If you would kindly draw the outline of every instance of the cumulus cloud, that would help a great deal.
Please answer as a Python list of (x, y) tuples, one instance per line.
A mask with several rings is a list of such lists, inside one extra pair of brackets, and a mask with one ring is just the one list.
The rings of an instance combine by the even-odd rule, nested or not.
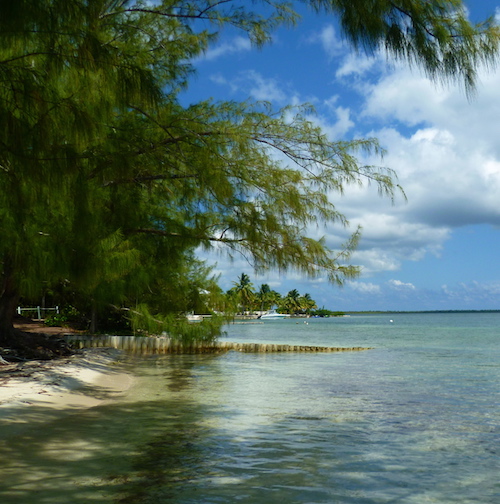
[[(488, 224), (500, 226), (500, 206), (497, 201), (500, 190), (500, 142), (496, 141), (497, 119), (500, 115), (500, 99), (493, 100), (500, 88), (500, 76), (483, 75), (481, 92), (474, 103), (468, 102), (462, 92), (456, 89), (438, 89), (427, 80), (399, 67), (390, 71), (386, 70), (362, 89), (362, 107), (357, 110), (344, 105), (338, 94), (318, 103), (319, 115), (312, 118), (333, 140), (354, 131), (363, 136), (376, 136), (388, 151), (384, 159), (366, 159), (367, 164), (382, 164), (395, 170), (408, 197), (407, 203), (399, 196), (394, 204), (378, 195), (375, 187), (350, 187), (342, 197), (332, 193), (332, 202), (351, 220), (350, 232), (358, 226), (362, 226), (362, 237), (359, 248), (353, 256), (353, 263), (361, 266), (364, 278), (387, 272), (397, 272), (405, 261), (420, 261), (430, 254), (438, 257), (456, 228), (472, 224)], [(294, 89), (274, 78), (268, 78), (253, 70), (240, 73), (231, 80), (219, 76), (217, 81), (236, 90), (245, 90), (256, 99), (282, 104), (301, 101)], [(328, 245), (336, 248), (347, 238), (349, 230), (325, 229)], [(382, 127), (363, 131), (365, 124), (382, 124)]]
[(260, 73), (253, 71), (247, 71), (241, 77), (241, 82), (246, 81), (246, 82), (250, 89), (250, 93), (253, 98), (259, 101), (267, 101), (279, 103), (283, 103), (287, 101), (287, 94), (280, 83), (275, 78), (264, 78)]
[(381, 294), (381, 287), (376, 284), (364, 282), (349, 282), (348, 284), (349, 288), (355, 291), (365, 294)]
[(412, 291), (416, 290), (416, 287), (411, 283), (405, 283), (399, 280), (396, 280), (392, 279), (387, 282), (390, 288), (400, 291)]
[(395, 119), (403, 124), (412, 126), (433, 121), (437, 119), (442, 110), (439, 106), (445, 99), (450, 91), (438, 88), (426, 78), (415, 74), (405, 68), (398, 68), (393, 72), (386, 72), (376, 81), (366, 82), (362, 90), (365, 95), (365, 103), (360, 117), (373, 117), (386, 122)]
[(333, 25), (327, 24), (321, 29), (313, 33), (308, 37), (307, 42), (312, 44), (319, 43), (324, 51), (330, 59), (337, 57), (346, 51), (346, 46), (338, 36)]
[[(326, 25), (308, 38), (309, 44), (318, 44), (330, 58), (321, 70), (320, 81), (324, 80), (324, 94), (313, 95), (308, 87), (308, 100), (301, 100), (303, 92), (297, 81), (266, 75), (265, 71), (249, 70), (213, 75), (212, 80), (241, 95), (274, 102), (277, 106), (311, 100), (317, 107), (318, 115), (311, 118), (332, 140), (376, 136), (387, 152), (383, 160), (369, 157), (361, 160), (367, 164), (387, 166), (395, 170), (408, 198), (407, 202), (398, 196), (394, 204), (378, 195), (374, 186), (348, 188), (342, 196), (332, 193), (331, 198), (338, 210), (349, 218), (351, 226), (348, 230), (333, 229), (313, 230), (313, 235), (324, 233), (328, 244), (336, 249), (359, 224), (363, 233), (359, 248), (353, 255), (352, 262), (362, 267), (362, 281), (349, 283), (345, 291), (361, 300), (377, 294), (380, 303), (387, 302), (392, 294), (404, 292), (410, 310), (412, 301), (430, 309), (440, 303), (466, 307), (468, 298), (498, 299), (497, 286), (471, 283), (460, 286), (444, 286), (438, 291), (427, 291), (416, 282), (406, 283), (395, 279), (387, 281), (387, 274), (394, 278), (405, 263), (422, 261), (430, 256), (438, 258), (457, 229), (467, 226), (482, 224), (500, 227), (500, 142), (498, 138), (498, 118), (500, 114), (500, 74), (481, 72), (477, 96), (469, 102), (460, 87), (441, 87), (403, 65), (388, 66), (383, 55), (368, 58), (348, 51), (331, 25)], [(208, 58), (220, 58), (231, 51), (228, 44), (221, 44)], [(279, 275), (267, 277), (277, 286), (285, 286), (287, 280)], [(246, 44), (236, 45), (234, 51), (246, 51)], [(241, 264), (242, 270), (250, 272), (248, 264)], [(300, 280), (291, 275), (287, 278), (293, 283)], [(234, 270), (235, 276), (241, 274), (238, 264)], [(376, 282), (377, 274), (382, 279), (379, 286)], [(337, 85), (330, 88), (332, 80)]]
[(349, 53), (346, 57), (342, 59), (340, 64), (335, 74), (338, 79), (364, 75), (373, 70), (380, 62), (380, 58), (376, 57), (370, 57)]
[[(496, 103), (478, 99), (474, 107), (455, 89), (438, 92), (407, 92), (412, 85), (411, 73), (402, 69), (394, 79), (398, 82), (389, 94), (385, 89), (386, 79), (368, 94), (363, 114), (383, 120), (396, 120), (408, 126), (420, 125), (409, 135), (389, 129), (374, 132), (388, 149), (387, 163), (396, 169), (410, 201), (404, 212), (398, 217), (422, 223), (431, 227), (446, 226), (451, 228), (480, 223), (500, 225), (500, 209), (498, 203), (500, 180), (498, 143), (495, 138), (485, 141), (494, 131), (500, 109)], [(500, 88), (500, 75), (493, 80), (490, 76), (482, 86)], [(421, 81), (417, 88), (426, 90), (426, 86)], [(489, 115), (492, 108), (497, 110), (494, 116)]]
[(401, 267), (401, 257), (399, 257), (389, 248), (385, 249), (381, 248), (370, 248), (363, 250), (357, 250), (352, 257), (352, 263), (360, 266), (362, 275), (363, 278), (370, 277), (377, 273), (391, 271), (398, 271)]
[[(500, 190), (500, 143), (497, 138), (497, 119), (500, 115), (500, 101), (497, 96), (500, 85), (500, 75), (484, 74), (480, 84), (480, 92), (474, 102), (469, 102), (458, 88), (438, 88), (427, 80), (401, 67), (396, 67), (391, 71), (380, 72), (379, 79), (360, 88), (364, 101), (357, 114), (350, 108), (350, 130), (359, 131), (360, 136), (376, 136), (387, 150), (386, 158), (369, 160), (368, 164), (385, 165), (395, 170), (408, 198), (407, 203), (397, 199), (394, 206), (379, 197), (373, 187), (355, 188), (348, 189), (342, 198), (332, 194), (332, 199), (340, 210), (348, 216), (353, 227), (359, 224), (363, 229), (363, 236), (354, 260), (363, 267), (363, 275), (370, 276), (386, 271), (397, 271), (404, 261), (419, 261), (431, 254), (438, 257), (455, 229), (480, 223), (500, 227), (500, 206), (497, 201)], [(381, 124), (380, 128), (366, 129), (366, 125)]]
[(366, 56), (360, 53), (353, 53), (350, 47), (338, 36), (337, 31), (333, 25), (328, 24), (323, 26), (320, 30), (313, 32), (307, 39), (307, 43), (312, 44), (319, 44), (326, 55), (330, 63), (334, 63), (337, 69), (335, 72), (336, 79), (358, 77), (371, 72), (375, 67), (379, 69), (382, 58), (380, 55)]
[(327, 136), (331, 140), (343, 138), (353, 127), (355, 124), (351, 117), (351, 110), (348, 108), (340, 106), (334, 106), (328, 102), (327, 106), (328, 114), (320, 114), (309, 117), (310, 121), (321, 127), (322, 130)]

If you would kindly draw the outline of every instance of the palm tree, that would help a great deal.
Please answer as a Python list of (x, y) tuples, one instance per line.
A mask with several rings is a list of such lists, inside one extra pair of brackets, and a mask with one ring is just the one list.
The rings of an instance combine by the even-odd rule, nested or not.
[(238, 276), (238, 282), (233, 282), (234, 287), (236, 295), (239, 300), (241, 308), (243, 313), (245, 313), (247, 307), (251, 305), (255, 295), (253, 289), (253, 285), (250, 281), (250, 277), (243, 272), (239, 278)]
[(283, 301), (283, 306), (290, 314), (294, 314), (301, 309), (300, 298), (300, 294), (297, 289), (292, 289), (294, 290), (290, 290)]
[(256, 300), (261, 303), (260, 304), (260, 311), (263, 312), (266, 306), (266, 310), (269, 306), (269, 299), (271, 291), (271, 290), (268, 284), (261, 284), (260, 288), (256, 295)]
[(282, 297), (280, 293), (274, 290), (272, 290), (268, 295), (269, 307), (271, 307), (279, 305), (282, 301)]
[(317, 304), (316, 303), (311, 297), (309, 293), (306, 293), (300, 298), (301, 310), (305, 312), (306, 314), (310, 314), (310, 311), (317, 308)]

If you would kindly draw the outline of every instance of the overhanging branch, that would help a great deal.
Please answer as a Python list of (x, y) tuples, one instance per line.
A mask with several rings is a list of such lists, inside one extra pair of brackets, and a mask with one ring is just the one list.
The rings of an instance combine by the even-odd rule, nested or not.
[(133, 234), (147, 234), (160, 236), (167, 237), (174, 237), (178, 238), (191, 239), (203, 241), (209, 241), (230, 244), (243, 243), (248, 240), (245, 238), (227, 238), (223, 236), (225, 232), (219, 237), (214, 236), (202, 235), (195, 235), (185, 234), (174, 232), (166, 231), (153, 228), (136, 228), (128, 231), (128, 233)]

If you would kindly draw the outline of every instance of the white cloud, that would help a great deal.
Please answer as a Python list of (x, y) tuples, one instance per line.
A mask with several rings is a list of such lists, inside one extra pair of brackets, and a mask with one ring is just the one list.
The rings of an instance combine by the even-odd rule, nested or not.
[(287, 102), (287, 94), (280, 83), (276, 79), (270, 78), (264, 78), (260, 73), (253, 71), (248, 71), (243, 75), (243, 79), (246, 80), (250, 88), (250, 93), (253, 98), (259, 101), (267, 101), (281, 103)]
[(363, 89), (366, 97), (366, 102), (361, 117), (375, 117), (379, 121), (388, 121), (396, 119), (406, 125), (413, 126), (423, 122), (434, 121), (443, 109), (439, 107), (445, 100), (450, 91), (438, 88), (427, 79), (421, 76), (416, 75), (406, 68), (399, 68), (393, 72), (387, 72), (377, 81), (370, 84), (366, 83)]
[(332, 105), (328, 105), (328, 116), (322, 114), (309, 117), (310, 121), (319, 126), (320, 126), (329, 139), (333, 140), (342, 138), (352, 129), (355, 124), (352, 119), (350, 109), (340, 106), (335, 107)]
[(201, 56), (195, 60), (195, 62), (204, 61), (212, 61), (219, 58), (237, 53), (250, 51), (252, 47), (249, 39), (239, 36), (231, 40), (215, 46), (209, 49)]
[(389, 271), (398, 271), (401, 267), (401, 259), (393, 250), (377, 248), (374, 247), (369, 249), (356, 251), (352, 257), (352, 263), (361, 267), (362, 277), (370, 277), (377, 273)]
[(389, 151), (386, 162), (395, 168), (408, 197), (408, 204), (403, 212), (398, 213), (399, 217), (432, 227), (445, 226), (451, 228), (472, 224), (486, 223), (493, 225), (500, 225), (500, 208), (498, 204), (498, 196), (500, 189), (500, 179), (499, 162), (491, 152), (485, 152), (480, 145), (474, 145), (467, 136), (466, 132), (447, 124), (445, 128), (436, 127), (421, 129), (408, 138), (400, 134), (387, 136), (385, 131), (381, 131), (381, 139), (389, 141), (387, 147)]
[(227, 79), (221, 74), (219, 73), (215, 73), (217, 74), (213, 74), (209, 77), (210, 81), (214, 83), (214, 84), (223, 85), (228, 85), (229, 83)]
[(380, 286), (372, 283), (360, 282), (350, 282), (347, 284), (351, 289), (364, 294), (380, 294), (381, 290)]
[(382, 57), (379, 55), (369, 56), (359, 53), (354, 53), (348, 45), (338, 35), (334, 25), (328, 24), (318, 31), (308, 37), (307, 42), (311, 44), (320, 44), (323, 50), (327, 55), (329, 62), (333, 62), (339, 67), (335, 73), (335, 77), (339, 79), (356, 76), (360, 76), (369, 72), (375, 67), (380, 69)]
[(239, 73), (230, 80), (220, 74), (214, 74), (210, 77), (213, 83), (229, 87), (232, 93), (241, 93), (250, 95), (254, 99), (258, 101), (266, 101), (273, 102), (279, 105), (283, 105), (295, 102), (298, 102), (294, 96), (293, 91), (288, 88), (276, 79), (263, 77), (262, 74), (253, 70), (248, 70)]
[(395, 280), (393, 279), (387, 282), (390, 288), (400, 291), (411, 291), (416, 290), (416, 287), (411, 283), (405, 283), (399, 280)]
[(330, 24), (326, 25), (320, 30), (314, 33), (306, 40), (310, 43), (320, 43), (327, 56), (331, 59), (338, 56), (346, 51), (346, 47), (342, 40), (338, 37), (335, 29), (333, 25)]
[[(331, 139), (376, 136), (388, 152), (384, 160), (366, 159), (367, 164), (381, 164), (395, 169), (408, 197), (408, 203), (397, 197), (394, 207), (386, 198), (378, 198), (376, 187), (349, 188), (342, 197), (331, 195), (336, 207), (349, 218), (353, 229), (360, 224), (364, 235), (351, 261), (362, 266), (363, 278), (370, 276), (371, 281), (378, 274), (399, 271), (406, 261), (420, 261), (432, 254), (438, 257), (455, 229), (472, 224), (489, 224), (500, 227), (500, 141), (498, 137), (498, 118), (500, 114), (500, 74), (482, 74), (475, 100), (467, 101), (464, 92), (457, 87), (440, 88), (417, 73), (397, 64), (389, 69), (382, 57), (368, 58), (347, 53), (332, 26), (326, 26), (308, 41), (319, 43), (337, 65), (336, 77), (342, 86), (349, 86), (350, 99), (357, 91), (359, 103), (343, 101), (342, 87), (331, 90), (328, 83), (330, 98), (310, 97), (320, 111), (314, 122), (320, 125)], [(272, 101), (278, 105), (301, 102), (295, 83), (284, 82), (253, 70), (247, 70), (232, 78), (214, 75), (213, 81), (259, 100)], [(405, 295), (427, 300), (431, 308), (438, 297), (437, 292), (425, 293), (413, 284), (393, 280), (381, 284), (359, 282), (349, 283), (351, 295), (378, 293), (380, 298), (405, 288)], [(494, 285), (489, 286), (469, 284), (465, 287), (447, 287), (438, 294), (457, 304), (470, 297), (497, 296)], [(286, 281), (299, 282), (300, 275), (290, 275), (286, 278), (270, 275), (267, 282), (276, 287), (284, 286)], [(332, 246), (339, 243), (339, 229), (325, 229), (327, 241)], [(231, 276), (252, 271), (246, 262), (231, 266)], [(226, 54), (221, 46), (214, 56)], [(340, 236), (348, 237), (345, 230)]]
[(338, 79), (356, 76), (361, 76), (372, 70), (376, 66), (380, 64), (380, 59), (376, 57), (368, 57), (366, 56), (349, 53), (342, 61), (335, 75)]
[(474, 282), (468, 283), (460, 283), (454, 286), (443, 285), (441, 289), (442, 293), (451, 303), (456, 304), (460, 303), (464, 306), (471, 305), (475, 305), (475, 309), (481, 308), (484, 309), (497, 309), (500, 304), (500, 282), (484, 283)]
[[(375, 188), (349, 188), (343, 197), (332, 196), (337, 208), (349, 218), (352, 226), (362, 225), (363, 234), (359, 250), (353, 255), (353, 261), (363, 267), (363, 276), (370, 276), (386, 271), (397, 271), (405, 261), (420, 261), (429, 254), (439, 256), (443, 247), (456, 228), (473, 224), (487, 224), (500, 227), (500, 144), (497, 125), (500, 114), (500, 75), (483, 74), (478, 97), (471, 103), (458, 88), (438, 89), (431, 83), (405, 69), (396, 67), (393, 71), (381, 74), (378, 81), (364, 88), (366, 101), (358, 117), (351, 109), (349, 115), (353, 130), (360, 129), (365, 123), (388, 125), (362, 134), (377, 137), (388, 152), (382, 163), (394, 169), (408, 197), (407, 204), (398, 199), (393, 207), (386, 199), (380, 199)], [(382, 164), (378, 159), (372, 159), (369, 164)], [(338, 107), (340, 100), (335, 99), (333, 104)]]

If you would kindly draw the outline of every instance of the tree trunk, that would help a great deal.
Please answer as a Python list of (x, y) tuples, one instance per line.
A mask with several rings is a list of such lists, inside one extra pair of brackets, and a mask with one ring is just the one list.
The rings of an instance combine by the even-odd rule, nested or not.
[(0, 286), (0, 346), (9, 346), (10, 344), (14, 329), (13, 323), (16, 309), (20, 296), (14, 284), (14, 280), (9, 267), (5, 265), (2, 277), (2, 283)]
[(89, 332), (94, 335), (97, 331), (97, 324), (98, 318), (97, 309), (95, 301), (92, 301), (91, 312), (91, 318)]

